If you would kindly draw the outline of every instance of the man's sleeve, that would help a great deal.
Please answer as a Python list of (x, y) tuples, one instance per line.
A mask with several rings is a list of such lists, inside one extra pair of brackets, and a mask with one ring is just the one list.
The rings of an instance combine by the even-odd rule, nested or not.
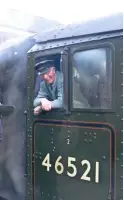
[(41, 82), (40, 86), (40, 90), (36, 98), (35, 98), (33, 103), (34, 107), (36, 107), (40, 105), (41, 105), (41, 98), (47, 98), (47, 93), (45, 87), (44, 82)]
[(58, 81), (57, 88), (57, 92), (58, 92), (57, 97), (58, 98), (53, 101), (52, 102), (52, 108), (61, 108), (63, 104), (63, 75), (61, 75)]

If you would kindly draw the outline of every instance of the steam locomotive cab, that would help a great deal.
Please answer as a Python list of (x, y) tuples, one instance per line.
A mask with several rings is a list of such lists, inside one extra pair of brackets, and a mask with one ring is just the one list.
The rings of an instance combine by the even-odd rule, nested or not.
[[(122, 159), (121, 155), (122, 149), (122, 108), (121, 110), (122, 100), (121, 96), (122, 94), (122, 66), (122, 29), (114, 24), (114, 28), (112, 22), (110, 18), (107, 22), (110, 26), (106, 27), (106, 21), (98, 21), (98, 23), (94, 23), (92, 30), (82, 26), (67, 28), (58, 31), (58, 35), (52, 37), (52, 33), (48, 33), (44, 38), (42, 34), (37, 40), (37, 44), (28, 52), (28, 97), (27, 120), (27, 126), (28, 146), (27, 150), (28, 184), (28, 198), (34, 200), (42, 199), (45, 200), (52, 199), (61, 200), (76, 199), (80, 200), (99, 199), (103, 200), (108, 199), (114, 200), (120, 198), (119, 188), (122, 183), (121, 176), (122, 171), (121, 166)], [(63, 86), (63, 105), (61, 109), (54, 109), (50, 111), (43, 111), (38, 116), (34, 116), (33, 110), (34, 110), (33, 102), (40, 88), (40, 77), (38, 77), (34, 67), (37, 62), (45, 59), (50, 59), (54, 60), (56, 69), (62, 72), (64, 77)], [(116, 161), (118, 157), (119, 162)], [(89, 23), (87, 26), (90, 27)]]

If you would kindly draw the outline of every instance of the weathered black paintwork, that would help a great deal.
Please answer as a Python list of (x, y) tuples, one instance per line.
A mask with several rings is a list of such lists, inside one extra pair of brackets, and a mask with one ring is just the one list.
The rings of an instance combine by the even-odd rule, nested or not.
[[(41, 37), (38, 42), (28, 53), (28, 99), (27, 122), (27, 132), (28, 140), (27, 157), (28, 169), (27, 173), (28, 183), (28, 192), (27, 199), (32, 200), (55, 200), (80, 200), (84, 199), (117, 200), (122, 199), (122, 184), (123, 154), (122, 156), (123, 148), (123, 131), (122, 127), (123, 117), (123, 66), (123, 58), (122, 54), (123, 50), (123, 36), (122, 17), (115, 16), (99, 21), (96, 20), (93, 24), (89, 22), (78, 27), (72, 26), (72, 28), (67, 27), (53, 39), (50, 32), (48, 37)], [(112, 47), (112, 108), (108, 110), (93, 109), (75, 110), (72, 107), (72, 86), (71, 82), (72, 70), (72, 52), (78, 49), (91, 49), (95, 47), (107, 46), (105, 45)], [(47, 113), (43, 113), (37, 117), (33, 117), (33, 103), (35, 79), (34, 74), (34, 70), (35, 58), (42, 56), (49, 56), (61, 53), (61, 64), (64, 74), (64, 97), (65, 110), (57, 110)], [(88, 160), (91, 164), (91, 169), (89, 174), (91, 179), (90, 181), (82, 180), (80, 178), (86, 169), (86, 165), (81, 167), (81, 160)], [(76, 176), (72, 178), (67, 175), (67, 171), (72, 172), (70, 167), (68, 169), (68, 157), (72, 157), (76, 158), (76, 162), (73, 162), (77, 168), (77, 172)], [(62, 156), (61, 162), (64, 167), (64, 172), (59, 176), (55, 171), (55, 165), (56, 159), (60, 156)], [(42, 161), (49, 152), (50, 156), (50, 162), (52, 165), (49, 172), (46, 171), (46, 167), (42, 166)], [(99, 184), (95, 182), (95, 165), (96, 161), (99, 162), (100, 168)]]
[(57, 28), (47, 32), (44, 32), (38, 35), (36, 40), (37, 42), (37, 43), (60, 40), (61, 39), (71, 39), (75, 37), (80, 37), (87, 35), (100, 34), (104, 32), (109, 33), (107, 32), (117, 31), (121, 30), (123, 25), (123, 19), (122, 21), (123, 14), (121, 13), (117, 13), (119, 14), (112, 15), (105, 17), (101, 17), (100, 19), (88, 21), (85, 21), (79, 24), (71, 24), (67, 26), (61, 28)]

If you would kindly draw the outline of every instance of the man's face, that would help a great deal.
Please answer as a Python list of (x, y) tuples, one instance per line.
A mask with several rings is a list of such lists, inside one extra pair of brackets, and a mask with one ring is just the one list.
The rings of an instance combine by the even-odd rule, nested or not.
[(55, 73), (55, 68), (53, 67), (52, 66), (48, 72), (41, 75), (40, 75), (42, 80), (43, 80), (49, 84), (50, 84), (54, 83), (55, 79), (56, 71)]

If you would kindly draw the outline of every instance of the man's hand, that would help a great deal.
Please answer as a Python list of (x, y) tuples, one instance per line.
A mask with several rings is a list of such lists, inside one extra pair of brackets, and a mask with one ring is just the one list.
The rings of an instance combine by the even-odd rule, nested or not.
[(42, 109), (46, 111), (50, 111), (52, 107), (51, 106), (51, 102), (45, 98), (42, 98), (41, 101)]
[(38, 107), (34, 108), (34, 115), (39, 115), (40, 111), (42, 110), (42, 106), (36, 106)]

